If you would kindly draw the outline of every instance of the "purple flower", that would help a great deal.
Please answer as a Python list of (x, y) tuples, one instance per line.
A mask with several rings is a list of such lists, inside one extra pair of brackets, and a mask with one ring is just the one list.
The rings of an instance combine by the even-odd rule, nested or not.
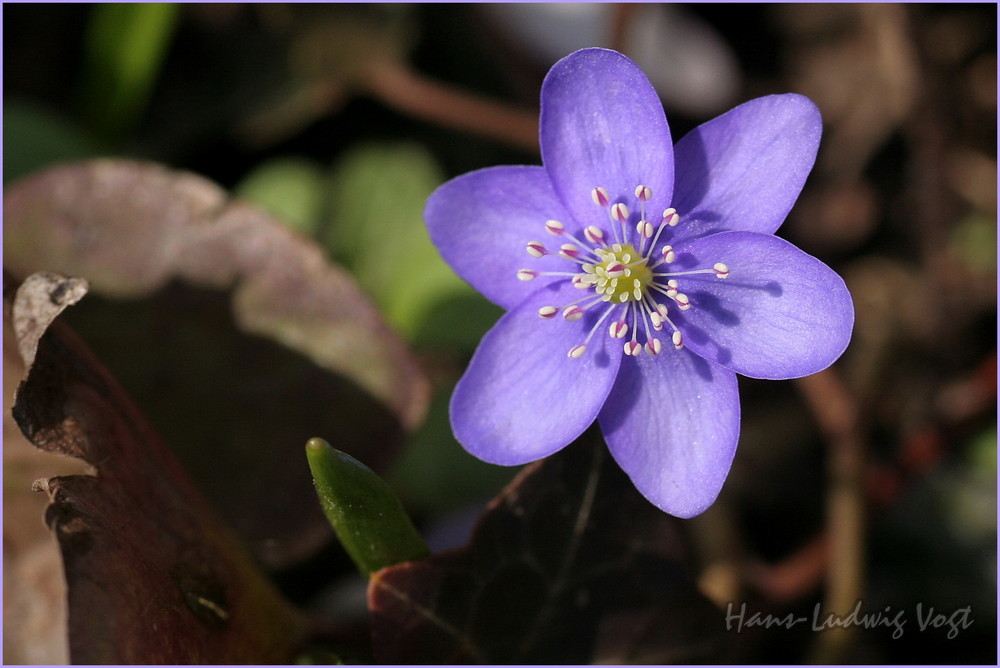
[(833, 363), (847, 347), (853, 325), (853, 303), (842, 279), (825, 264), (772, 234), (785, 219), (814, 163), (821, 132), (820, 112), (807, 98), (792, 94), (767, 96), (750, 101), (698, 127), (674, 146), (659, 98), (641, 70), (625, 56), (610, 50), (585, 48), (556, 63), (542, 84), (540, 134), (543, 166), (503, 166), (471, 172), (445, 183), (428, 199), (425, 214), (431, 238), (454, 271), (507, 312), (484, 337), (451, 399), (451, 420), (456, 437), (470, 453), (488, 462), (515, 466), (545, 457), (568, 445), (597, 418), (612, 455), (644, 496), (669, 514), (691, 518), (714, 502), (730, 469), (739, 436), (739, 404), (736, 372), (753, 378), (786, 379), (816, 373)]

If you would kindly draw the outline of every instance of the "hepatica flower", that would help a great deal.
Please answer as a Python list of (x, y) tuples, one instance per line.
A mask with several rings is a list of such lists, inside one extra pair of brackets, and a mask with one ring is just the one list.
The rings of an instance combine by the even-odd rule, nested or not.
[(428, 200), (425, 215), (432, 241), (456, 272), (489, 299), (509, 310), (483, 338), (451, 400), (451, 421), (456, 437), (471, 454), (498, 465), (519, 465), (548, 456), (566, 446), (597, 420), (613, 456), (643, 495), (666, 512), (685, 518), (700, 514), (715, 500), (730, 469), (738, 440), (740, 414), (736, 374), (765, 379), (787, 379), (819, 372), (838, 358), (848, 344), (853, 325), (853, 303), (842, 279), (823, 263), (773, 234), (793, 205), (814, 162), (822, 128), (818, 110), (807, 98), (792, 94), (756, 98), (700, 126), (674, 145), (662, 107), (652, 86), (633, 61), (614, 51), (588, 48), (562, 59), (548, 73), (541, 90), (540, 140), (543, 166), (502, 166), (468, 173), (443, 184)]

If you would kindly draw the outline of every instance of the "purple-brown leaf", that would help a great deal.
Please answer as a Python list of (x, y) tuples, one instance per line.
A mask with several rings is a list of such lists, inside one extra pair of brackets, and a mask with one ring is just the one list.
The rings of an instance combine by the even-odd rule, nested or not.
[[(230, 530), (222, 523), (142, 415), (88, 349), (65, 325), (57, 321), (40, 335), (33, 363), (19, 387), (12, 413), (23, 432), (38, 448), (81, 458), (93, 467), (95, 475), (74, 475), (38, 480), (35, 489), (48, 492), (51, 502), (45, 517), (60, 543), (68, 587), (70, 660), (74, 663), (259, 663), (292, 661), (309, 627), (259, 572)], [(25, 318), (63, 283), (51, 277), (44, 281), (32, 280), (14, 297), (15, 281), (5, 280), (5, 320), (14, 312)], [(39, 312), (39, 322), (49, 317)]]
[[(642, 499), (591, 432), (559, 454), (528, 467), (487, 510), (467, 547), (384, 569), (374, 574), (368, 588), (376, 658), (384, 663), (586, 663), (612, 657), (660, 658), (683, 662), (711, 660), (716, 650), (712, 645), (724, 627), (720, 612), (698, 592), (686, 568), (686, 545), (679, 521), (664, 514)], [(628, 618), (657, 622), (655, 627), (630, 635), (613, 633), (615, 625)], [(640, 641), (655, 648), (651, 653), (636, 644)]]

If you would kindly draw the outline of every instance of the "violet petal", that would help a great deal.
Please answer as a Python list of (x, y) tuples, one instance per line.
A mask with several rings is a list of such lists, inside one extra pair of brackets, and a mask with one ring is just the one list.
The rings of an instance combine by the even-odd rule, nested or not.
[[(623, 199), (634, 200), (635, 186), (644, 185), (652, 190), (652, 198), (647, 204), (651, 220), (670, 205), (673, 188), (673, 153), (671, 136), (659, 97), (643, 72), (629, 59), (614, 51), (592, 48), (575, 52), (555, 64), (543, 82), (541, 96), (540, 138), (543, 162), (562, 201), (582, 225), (594, 224), (606, 228), (609, 223), (608, 212), (594, 204), (590, 194), (595, 187), (605, 187), (612, 203)], [(632, 211), (632, 224), (639, 220), (638, 211)]]
[[(431, 239), (445, 260), (457, 274), (494, 303), (510, 309), (545, 284), (559, 279), (550, 277), (540, 277), (528, 283), (517, 279), (518, 270), (526, 268), (538, 271), (566, 271), (566, 262), (553, 254), (536, 259), (525, 251), (527, 242), (537, 240), (558, 249), (559, 243), (544, 230), (548, 218), (569, 222), (568, 214), (559, 201), (543, 168), (535, 166), (502, 166), (479, 170), (456, 177), (438, 188), (430, 197), (425, 208), (425, 218)], [(566, 225), (570, 232), (578, 231)]]
[(703, 124), (683, 137), (675, 148), (675, 161), (679, 165), (673, 205), (683, 217), (677, 234), (690, 238), (727, 230), (772, 233), (781, 225), (798, 196), (815, 160), (822, 129), (821, 113), (809, 99), (797, 94), (782, 94), (753, 99)]
[(693, 307), (683, 312), (673, 311), (676, 322), (683, 332), (685, 343), (691, 350), (738, 373), (755, 378), (784, 379), (804, 376), (820, 371), (834, 362), (846, 348), (853, 328), (854, 314), (853, 302), (842, 278), (825, 264), (778, 237), (748, 232), (725, 232), (700, 239), (684, 245), (675, 264), (710, 268), (717, 261), (729, 266), (729, 278), (720, 279), (711, 274), (679, 277), (680, 289), (689, 297)]
[(580, 292), (565, 281), (542, 288), (501, 318), (485, 336), (455, 390), (450, 407), (452, 426), (457, 439), (470, 453), (487, 462), (504, 465), (517, 465), (536, 460), (556, 452), (579, 436), (595, 419), (611, 388), (623, 353), (621, 346), (611, 342), (602, 324), (592, 338), (584, 355), (576, 359), (568, 357), (568, 350), (582, 343), (603, 311), (598, 307), (588, 310), (582, 319), (570, 323), (557, 314), (551, 321), (541, 319), (536, 311), (544, 305), (561, 306), (579, 298)]
[(613, 456), (641, 493), (659, 508), (675, 516), (687, 518), (700, 514), (714, 502), (728, 474), (738, 442), (740, 411), (737, 382), (734, 374), (683, 349), (678, 351), (671, 348), (654, 357), (644, 356), (623, 359), (616, 383), (599, 417), (600, 425)]

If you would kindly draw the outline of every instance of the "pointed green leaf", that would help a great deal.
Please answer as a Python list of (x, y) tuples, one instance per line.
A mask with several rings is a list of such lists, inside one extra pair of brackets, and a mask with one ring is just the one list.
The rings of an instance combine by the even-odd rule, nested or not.
[(361, 462), (333, 448), (324, 439), (314, 438), (306, 443), (306, 452), (322, 507), (342, 544), (362, 574), (366, 576), (384, 567), (425, 557), (430, 552), (407, 515), (392, 488)]
[(96, 5), (88, 28), (85, 47), (84, 103), (87, 117), (94, 131), (102, 137), (112, 139), (127, 131), (144, 109), (163, 61), (175, 29), (180, 7), (175, 3), (124, 3)]

